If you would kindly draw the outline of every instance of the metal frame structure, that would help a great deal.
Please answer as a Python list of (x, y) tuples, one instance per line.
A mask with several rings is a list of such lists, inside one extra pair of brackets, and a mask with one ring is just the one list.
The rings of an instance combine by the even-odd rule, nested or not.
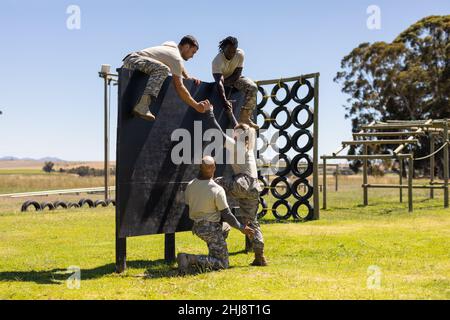
[[(427, 120), (417, 120), (407, 121), (395, 120), (384, 122), (373, 122), (368, 125), (363, 125), (358, 133), (353, 133), (353, 141), (342, 141), (342, 147), (331, 155), (324, 155), (320, 157), (323, 161), (323, 166), (326, 167), (328, 159), (363, 160), (363, 204), (368, 206), (368, 188), (395, 188), (399, 189), (399, 198), (401, 203), (403, 200), (403, 189), (408, 188), (408, 204), (409, 212), (413, 212), (413, 189), (430, 189), (430, 198), (434, 198), (434, 189), (443, 189), (444, 193), (444, 208), (449, 208), (449, 192), (448, 188), (449, 178), (449, 132), (450, 120), (446, 119), (431, 119)], [(375, 160), (390, 159), (399, 161), (399, 184), (368, 184), (368, 161)], [(413, 181), (414, 161), (423, 160), (430, 158), (430, 183), (427, 185), (413, 185)], [(415, 158), (413, 153), (401, 153), (406, 146), (410, 145), (417, 144), (420, 136), (428, 136), (430, 143), (430, 154), (424, 157), (419, 158)], [(440, 183), (435, 182), (434, 172), (435, 170), (435, 155), (443, 149), (444, 176), (443, 174), (444, 182)], [(370, 154), (370, 146), (383, 145), (400, 145), (390, 154)], [(351, 145), (362, 145), (364, 150), (362, 155), (339, 155), (346, 147)], [(403, 184), (404, 160), (408, 160), (408, 185)], [(323, 188), (323, 209), (327, 209), (326, 187)], [(439, 137), (442, 141), (442, 146), (435, 151), (435, 143)], [(326, 186), (326, 175), (323, 176), (323, 185)], [(378, 138), (395, 137), (392, 139), (380, 139)], [(375, 138), (377, 140), (368, 140)]]
[[(254, 81), (259, 86), (270, 85), (274, 85), (278, 84), (280, 87), (280, 83), (284, 83), (296, 81), (302, 81), (310, 79), (314, 80), (313, 86), (314, 92), (313, 123), (313, 133), (312, 131), (313, 143), (312, 153), (313, 171), (312, 175), (313, 177), (313, 220), (318, 220), (320, 217), (319, 184), (319, 155), (318, 151), (319, 131), (319, 81), (320, 73), (311, 73), (292, 77), (264, 80)], [(270, 121), (271, 119), (265, 119)], [(269, 211), (271, 209), (266, 209)]]
[(114, 74), (110, 73), (110, 65), (102, 65), (101, 69), (98, 76), (104, 79), (104, 174), (104, 196), (105, 200), (110, 199), (109, 189), (109, 150), (110, 132), (109, 127), (110, 126), (109, 119), (110, 109), (109, 102), (109, 96), (110, 90), (109, 86), (112, 84), (117, 85), (118, 83), (118, 74)]

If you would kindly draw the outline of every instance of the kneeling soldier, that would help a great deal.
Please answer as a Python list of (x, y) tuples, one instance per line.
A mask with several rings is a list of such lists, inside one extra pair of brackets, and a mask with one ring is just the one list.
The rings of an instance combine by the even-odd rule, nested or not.
[(229, 267), (229, 260), (226, 239), (231, 226), (239, 230), (244, 234), (252, 238), (254, 234), (254, 230), (247, 226), (241, 224), (230, 211), (227, 201), (225, 191), (221, 186), (214, 182), (215, 162), (213, 158), (209, 156), (205, 156), (202, 160), (199, 176), (188, 184), (185, 193), (185, 199), (186, 203), (189, 207), (189, 216), (194, 222), (192, 232), (207, 243), (209, 255), (195, 255), (183, 253), (179, 253), (177, 257), (178, 267), (181, 273), (186, 273), (191, 266), (195, 266), (202, 271), (224, 269)]

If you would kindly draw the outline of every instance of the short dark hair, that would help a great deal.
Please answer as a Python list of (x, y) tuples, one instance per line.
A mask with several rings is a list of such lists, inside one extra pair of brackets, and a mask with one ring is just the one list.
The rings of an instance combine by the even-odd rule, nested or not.
[(233, 45), (236, 49), (238, 46), (238, 39), (234, 37), (230, 36), (228, 36), (228, 37), (219, 42), (219, 51), (223, 52), (228, 44)]
[(199, 49), (199, 45), (197, 40), (194, 36), (190, 35), (186, 35), (180, 40), (179, 45), (182, 46), (186, 44), (190, 44), (188, 45), (197, 47), (197, 49)]

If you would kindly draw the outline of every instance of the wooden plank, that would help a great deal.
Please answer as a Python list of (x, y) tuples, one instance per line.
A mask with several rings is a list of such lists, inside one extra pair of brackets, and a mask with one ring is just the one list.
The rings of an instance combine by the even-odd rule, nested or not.
[(416, 139), (409, 139), (411, 140), (405, 139), (389, 139), (385, 140), (367, 140), (347, 141), (343, 141), (342, 144), (345, 145), (373, 145), (392, 144), (417, 144), (419, 141)]

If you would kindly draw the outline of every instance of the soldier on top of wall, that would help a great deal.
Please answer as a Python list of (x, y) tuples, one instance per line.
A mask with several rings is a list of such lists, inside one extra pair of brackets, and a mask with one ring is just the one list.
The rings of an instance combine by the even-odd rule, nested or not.
[(164, 81), (171, 72), (172, 80), (176, 91), (182, 100), (197, 111), (203, 113), (209, 108), (209, 100), (198, 102), (194, 100), (186, 88), (183, 83), (183, 78), (194, 80), (197, 85), (200, 85), (200, 80), (190, 77), (185, 70), (183, 62), (188, 60), (193, 57), (199, 48), (199, 44), (193, 36), (187, 35), (182, 38), (178, 45), (172, 41), (166, 42), (159, 46), (152, 47), (128, 54), (123, 60), (123, 68), (134, 70), (138, 70), (149, 75), (149, 77), (143, 95), (133, 109), (134, 114), (146, 120), (152, 121), (156, 118), (149, 110), (149, 106), (152, 101), (156, 99)]
[(223, 104), (227, 109), (232, 108), (232, 104), (226, 97), (224, 86), (234, 87), (245, 94), (245, 102), (240, 112), (239, 122), (247, 124), (255, 129), (259, 129), (257, 125), (251, 120), (251, 116), (256, 106), (257, 85), (250, 79), (241, 75), (244, 65), (244, 51), (238, 47), (238, 40), (234, 37), (230, 36), (219, 42), (219, 52), (212, 62), (212, 73), (218, 88), (219, 94), (222, 99)]

